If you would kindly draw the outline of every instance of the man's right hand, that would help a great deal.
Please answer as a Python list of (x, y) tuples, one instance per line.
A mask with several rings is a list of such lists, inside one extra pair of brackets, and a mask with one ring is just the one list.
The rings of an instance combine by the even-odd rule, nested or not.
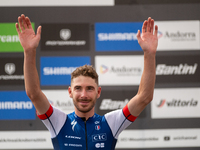
[(36, 50), (36, 49), (38, 46), (40, 40), (41, 34), (41, 26), (39, 26), (37, 30), (37, 34), (36, 35), (31, 25), (31, 23), (30, 19), (23, 14), (22, 15), (18, 17), (18, 22), (20, 23), (16, 23), (16, 28), (19, 36), (20, 42), (25, 52), (31, 51), (32, 50)]

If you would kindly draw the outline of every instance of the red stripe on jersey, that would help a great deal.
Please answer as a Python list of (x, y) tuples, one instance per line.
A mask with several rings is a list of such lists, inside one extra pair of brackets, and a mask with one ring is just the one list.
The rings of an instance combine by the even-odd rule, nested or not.
[(42, 120), (44, 120), (50, 117), (53, 112), (53, 108), (50, 104), (50, 106), (46, 113), (41, 115), (36, 115)]
[(128, 120), (132, 122), (136, 120), (134, 119), (138, 118), (130, 114), (128, 107), (128, 105), (127, 105), (123, 108), (123, 112), (125, 116)]

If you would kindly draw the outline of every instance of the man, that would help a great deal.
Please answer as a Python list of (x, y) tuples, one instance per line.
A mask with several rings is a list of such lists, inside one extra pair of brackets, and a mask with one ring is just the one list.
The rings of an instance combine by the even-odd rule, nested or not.
[(47, 98), (40, 89), (39, 79), (36, 67), (36, 49), (40, 40), (41, 30), (41, 26), (38, 27), (36, 35), (31, 26), (30, 20), (22, 14), (18, 19), (19, 24), (16, 22), (16, 27), (21, 44), (24, 50), (24, 72), (26, 93), (31, 100), (37, 110), (38, 116), (44, 123), (50, 131), (53, 144), (55, 150), (62, 150), (66, 149), (75, 150), (79, 149), (84, 150), (99, 149), (114, 150), (118, 136), (122, 131), (124, 129), (133, 122), (146, 106), (150, 103), (153, 98), (153, 93), (155, 81), (155, 58), (158, 41), (157, 35), (158, 29), (156, 25), (154, 31), (154, 20), (149, 17), (148, 20), (144, 21), (142, 29), (142, 34), (140, 34), (140, 30), (138, 30), (137, 37), (139, 43), (144, 52), (144, 68), (138, 92), (128, 103), (122, 110), (118, 110), (108, 113), (103, 116), (100, 116), (94, 113), (94, 108), (96, 101), (100, 96), (101, 92), (101, 87), (98, 86), (98, 76), (95, 70), (90, 66), (86, 65), (78, 68), (72, 73), (71, 80), (71, 85), (68, 89), (69, 95), (73, 100), (76, 111), (68, 115), (51, 106)]

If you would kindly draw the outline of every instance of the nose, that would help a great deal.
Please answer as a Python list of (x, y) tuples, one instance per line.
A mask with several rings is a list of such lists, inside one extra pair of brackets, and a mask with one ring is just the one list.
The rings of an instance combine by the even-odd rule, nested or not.
[(82, 90), (81, 95), (82, 100), (83, 99), (87, 99), (88, 95), (87, 97), (87, 91), (86, 90)]

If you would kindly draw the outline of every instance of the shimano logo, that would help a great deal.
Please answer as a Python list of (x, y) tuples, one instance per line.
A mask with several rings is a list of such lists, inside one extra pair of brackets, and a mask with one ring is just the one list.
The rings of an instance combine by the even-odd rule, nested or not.
[(158, 64), (156, 68), (156, 75), (187, 75), (187, 74), (191, 75), (195, 74), (196, 70), (198, 66), (198, 64), (196, 63), (192, 66), (193, 65), (183, 64), (185, 65), (181, 64), (178, 66), (168, 66), (165, 64)]
[(169, 38), (175, 41), (179, 41), (180, 39), (180, 41), (187, 40), (195, 40), (196, 38), (196, 34), (193, 32), (182, 32), (178, 31), (173, 33), (172, 31), (171, 33), (167, 32), (165, 33), (164, 37)]
[(98, 40), (101, 41), (130, 41), (137, 40), (137, 33), (99, 33), (98, 36)]
[(125, 101), (107, 99), (103, 99), (100, 106), (100, 110), (106, 110), (121, 109), (125, 107), (125, 105), (130, 101), (127, 99), (123, 100)]
[(69, 75), (77, 68), (75, 67), (44, 67), (43, 70), (43, 74), (46, 75)]
[(0, 109), (32, 109), (33, 108), (33, 104), (31, 102), (27, 101), (28, 102), (22, 101), (18, 102), (18, 101), (13, 102), (9, 101), (5, 101), (7, 102), (0, 102)]
[(18, 35), (0, 35), (0, 41), (4, 43), (9, 42), (20, 42), (19, 39)]

